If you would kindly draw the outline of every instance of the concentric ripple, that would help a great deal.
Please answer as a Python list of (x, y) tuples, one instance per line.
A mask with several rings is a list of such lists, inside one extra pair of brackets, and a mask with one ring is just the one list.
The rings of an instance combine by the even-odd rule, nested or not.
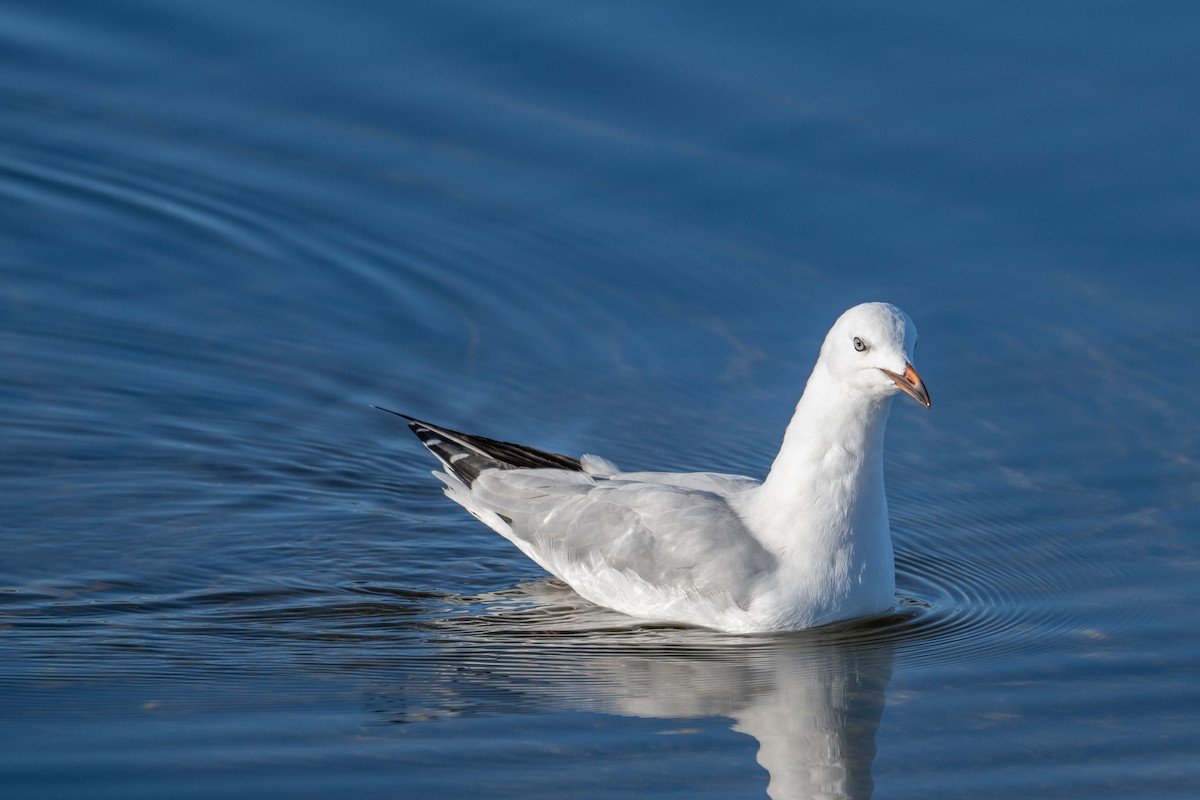
[[(797, 639), (851, 646), (885, 646), (944, 667), (959, 661), (970, 663), (994, 653), (1033, 655), (1057, 646), (1062, 638), (1104, 638), (1137, 622), (1137, 607), (1114, 608), (1095, 624), (1081, 624), (1079, 607), (1095, 589), (1084, 580), (1091, 570), (1106, 570), (1112, 579), (1112, 558), (1096, 536), (1068, 517), (1045, 520), (1034, 506), (1022, 514), (1014, 501), (1003, 520), (978, 520), (974, 532), (927, 526), (919, 536), (900, 535), (897, 547), (898, 602), (894, 611), (882, 617), (790, 634), (755, 636), (732, 636), (678, 626), (643, 623), (588, 603), (558, 581), (535, 581), (507, 591), (464, 599), (463, 611), (433, 624), (455, 637), (483, 635), (493, 642), (549, 635), (574, 647), (633, 646), (722, 646), (724, 640), (759, 646), (772, 639)], [(1029, 552), (1028, 541), (1039, 542), (1037, 554)]]

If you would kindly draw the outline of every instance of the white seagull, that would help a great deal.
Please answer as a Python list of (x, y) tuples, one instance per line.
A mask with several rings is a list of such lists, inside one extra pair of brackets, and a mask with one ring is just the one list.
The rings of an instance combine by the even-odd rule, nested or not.
[(832, 326), (767, 477), (761, 482), (750, 477), (711, 473), (622, 472), (606, 459), (588, 455), (577, 458), (455, 431), (400, 414), (445, 470), (432, 473), (445, 484), (445, 494), (590, 601), (640, 619), (688, 624), (731, 632), (795, 630), (885, 613), (894, 605), (895, 569), (883, 475), (884, 433), (893, 395), (902, 390), (929, 409), (929, 393), (911, 364), (918, 333), (909, 316), (892, 304), (866, 303), (847, 310)]

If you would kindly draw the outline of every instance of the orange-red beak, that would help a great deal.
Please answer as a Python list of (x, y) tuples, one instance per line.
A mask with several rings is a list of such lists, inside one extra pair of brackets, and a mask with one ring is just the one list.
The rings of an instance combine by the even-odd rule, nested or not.
[(911, 396), (927, 408), (931, 409), (931, 403), (928, 391), (912, 365), (906, 362), (904, 373), (900, 375), (885, 369), (880, 370), (891, 378), (900, 389)]

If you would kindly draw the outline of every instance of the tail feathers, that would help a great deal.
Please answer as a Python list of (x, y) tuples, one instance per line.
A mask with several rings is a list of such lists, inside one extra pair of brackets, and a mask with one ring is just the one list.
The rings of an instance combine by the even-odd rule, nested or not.
[(427, 448), (434, 454), (451, 473), (469, 487), (484, 469), (549, 468), (582, 471), (583, 467), (579, 459), (526, 446), (463, 433), (431, 424), (392, 410), (376, 407), (407, 420), (410, 428)]

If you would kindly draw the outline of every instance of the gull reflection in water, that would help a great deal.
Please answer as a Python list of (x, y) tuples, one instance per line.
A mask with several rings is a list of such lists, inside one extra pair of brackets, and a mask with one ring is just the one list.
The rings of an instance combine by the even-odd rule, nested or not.
[(561, 594), (551, 613), (505, 614), (450, 622), (439, 658), (452, 657), (458, 682), (474, 671), (481, 691), (499, 692), (547, 707), (656, 718), (729, 717), (732, 729), (758, 740), (757, 763), (769, 773), (768, 795), (775, 800), (807, 798), (870, 798), (873, 788), (871, 770), (893, 657), (889, 636), (877, 635), (884, 623), (780, 635), (737, 636), (692, 629), (646, 626), (630, 628), (628, 618), (593, 607), (585, 611), (575, 603), (565, 614)]

